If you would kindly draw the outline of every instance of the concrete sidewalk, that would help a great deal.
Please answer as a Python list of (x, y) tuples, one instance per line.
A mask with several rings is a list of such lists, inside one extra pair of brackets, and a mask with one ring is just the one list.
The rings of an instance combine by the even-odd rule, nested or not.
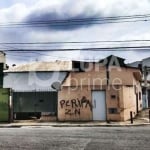
[(102, 122), (96, 121), (92, 122), (94, 121), (88, 122), (40, 122), (33, 120), (35, 121), (26, 121), (28, 120), (23, 121), (19, 121), (7, 124), (0, 124), (0, 128), (12, 128), (29, 127), (118, 127), (122, 126), (123, 127), (128, 126), (126, 127), (139, 126), (145, 126), (150, 125), (149, 120), (150, 119), (145, 118), (141, 118), (139, 119), (134, 119), (133, 125), (132, 123), (131, 125), (130, 121), (122, 122)]

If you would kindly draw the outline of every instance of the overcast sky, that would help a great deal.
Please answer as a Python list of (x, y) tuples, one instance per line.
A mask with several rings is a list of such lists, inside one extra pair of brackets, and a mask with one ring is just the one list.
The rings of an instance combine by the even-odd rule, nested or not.
[[(73, 19), (80, 18), (105, 17), (111, 16), (134, 15), (150, 14), (150, 0), (85, 0), (0, 0), (0, 24), (7, 24), (11, 22), (27, 22), (40, 20), (44, 21), (49, 20)], [(0, 43), (5, 42), (51, 42), (84, 41), (116, 40), (144, 39), (150, 39), (150, 21), (145, 22), (123, 23), (119, 23), (113, 24), (109, 23), (105, 24), (95, 24), (92, 20), (88, 25), (82, 25), (66, 27), (67, 26), (47, 26), (39, 28), (35, 27), (18, 27), (0, 28)], [(127, 63), (143, 59), (150, 56), (150, 52), (96, 52), (83, 52), (77, 51), (75, 52), (57, 52), (26, 54), (15, 53), (7, 54), (7, 63), (10, 64), (16, 63), (17, 64), (25, 63), (31, 61), (48, 61), (56, 59), (78, 59), (100, 59), (112, 54), (125, 58)], [(83, 45), (79, 44), (77, 45), (72, 44), (68, 46), (63, 44), (47, 48), (77, 48), (86, 46), (87, 47), (100, 47), (105, 45), (89, 45), (91, 44)], [(1, 50), (8, 48), (22, 48), (17, 45), (10, 46), (2, 44), (0, 46)], [(46, 48), (44, 46), (39, 48)], [(120, 45), (123, 46), (129, 46), (127, 45)], [(31, 48), (37, 48), (32, 46)], [(28, 47), (22, 47), (25, 48), (30, 48)]]

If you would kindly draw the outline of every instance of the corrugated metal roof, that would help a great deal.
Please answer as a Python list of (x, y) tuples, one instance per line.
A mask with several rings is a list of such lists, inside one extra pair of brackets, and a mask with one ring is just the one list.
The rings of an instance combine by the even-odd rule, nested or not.
[(71, 71), (72, 69), (72, 61), (56, 61), (52, 62), (35, 62), (22, 65), (9, 68), (8, 70), (5, 70), (5, 72), (22, 72), (37, 71)]

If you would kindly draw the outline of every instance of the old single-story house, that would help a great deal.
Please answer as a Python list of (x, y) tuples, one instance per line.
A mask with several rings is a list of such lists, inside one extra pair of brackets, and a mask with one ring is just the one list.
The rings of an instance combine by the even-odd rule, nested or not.
[[(140, 82), (141, 80), (141, 73), (139, 69), (135, 67), (129, 67), (124, 63), (124, 59), (112, 55), (108, 57), (97, 62), (66, 61), (44, 62), (36, 62), (11, 68), (5, 71), (4, 76), (4, 87), (8, 88), (12, 88), (12, 95), (13, 111), (14, 117), (23, 118), (25, 114), (40, 114), (40, 116), (46, 114), (52, 115), (56, 117), (58, 121), (96, 121), (94, 120), (103, 121), (109, 120), (118, 121), (122, 121), (126, 120), (130, 118), (130, 113), (132, 110), (134, 117), (142, 108), (142, 95)], [(59, 85), (57, 84), (59, 81)]]
[(141, 85), (140, 87), (141, 74), (140, 70), (137, 68), (127, 66), (124, 62), (124, 59), (112, 55), (98, 62), (73, 62), (73, 71), (71, 71), (61, 86), (61, 89), (58, 94), (58, 120), (63, 121), (96, 121), (94, 120), (103, 121), (109, 120), (118, 121), (124, 121), (130, 119), (130, 112), (132, 111), (135, 116), (142, 108)]

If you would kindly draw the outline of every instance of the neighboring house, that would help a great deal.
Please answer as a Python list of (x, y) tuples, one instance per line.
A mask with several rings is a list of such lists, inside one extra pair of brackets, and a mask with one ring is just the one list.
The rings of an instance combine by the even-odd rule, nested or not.
[(71, 65), (72, 67), (71, 62), (63, 61), (65, 62), (58, 61), (54, 61), (56, 62), (36, 62), (18, 66), (13, 67), (9, 69), (4, 72), (4, 87), (6, 88), (10, 88), (12, 89), (13, 109), (13, 113), (15, 118), (18, 119), (24, 119), (29, 117), (35, 114), (38, 118), (39, 117), (43, 114), (45, 114), (57, 117), (57, 90), (52, 88), (52, 85), (56, 82), (62, 83), (68, 74), (68, 71), (72, 70)]
[(141, 69), (143, 75), (142, 80), (142, 93), (143, 97), (142, 95), (143, 99), (143, 108), (147, 108), (150, 107), (150, 57), (143, 59), (140, 61), (135, 62), (128, 64), (129, 66), (138, 67)]
[(142, 108), (142, 102), (140, 81), (141, 79), (141, 73), (139, 69), (135, 67), (130, 67), (124, 64), (124, 59), (117, 57), (112, 55), (98, 62), (74, 62), (73, 67), (75, 71), (70, 72), (69, 76), (64, 81), (58, 94), (58, 120), (63, 121), (93, 121), (97, 120), (102, 121), (110, 120), (117, 121), (124, 121), (130, 119), (130, 113), (132, 110), (134, 117)]
[(25, 114), (48, 114), (56, 117), (58, 121), (91, 121), (95, 120), (104, 121), (108, 120), (118, 121), (122, 121), (126, 120), (130, 118), (130, 112), (132, 111), (134, 116), (142, 109), (141, 90), (140, 82), (141, 78), (141, 73), (139, 69), (135, 67), (130, 67), (124, 64), (124, 59), (112, 55), (98, 62), (85, 62), (75, 61), (65, 62), (61, 61), (51, 62), (37, 62), (29, 64), (18, 66), (11, 68), (4, 73), (4, 86), (8, 88), (12, 88), (13, 107), (13, 111), (17, 118), (25, 118)]

